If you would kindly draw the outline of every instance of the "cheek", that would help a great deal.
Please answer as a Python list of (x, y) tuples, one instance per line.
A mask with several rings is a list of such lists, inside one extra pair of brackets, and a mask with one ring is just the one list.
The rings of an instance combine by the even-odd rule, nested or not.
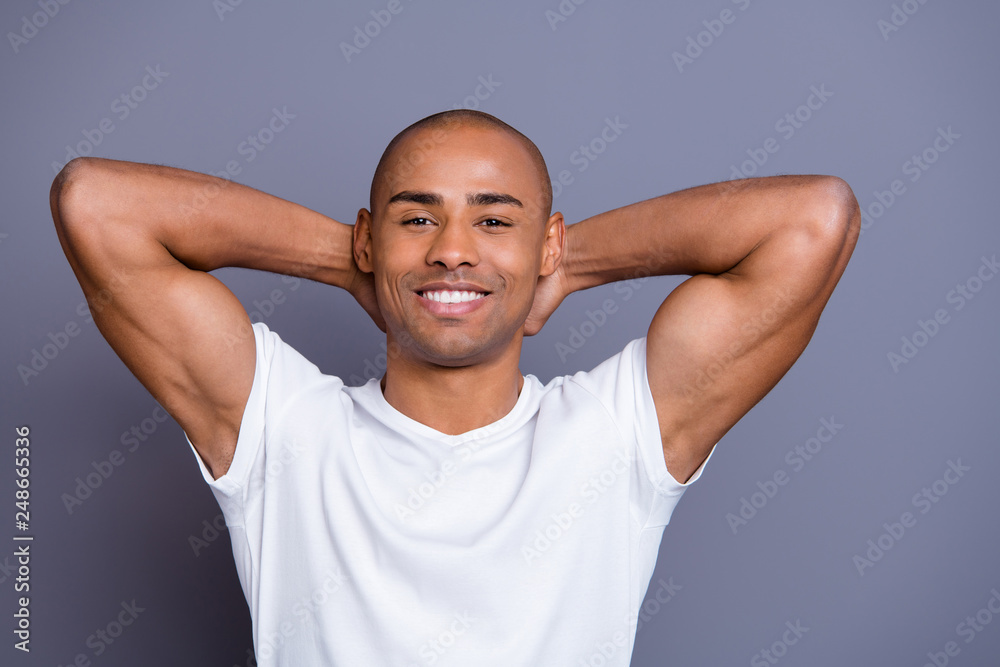
[(540, 269), (540, 260), (538, 254), (533, 247), (522, 247), (515, 249), (504, 249), (491, 254), (497, 266), (502, 267), (501, 272), (509, 279), (521, 283), (533, 283), (538, 276)]
[(376, 281), (385, 284), (392, 284), (402, 275), (412, 270), (414, 259), (414, 249), (404, 244), (395, 244), (386, 242), (378, 245), (373, 257), (373, 267)]

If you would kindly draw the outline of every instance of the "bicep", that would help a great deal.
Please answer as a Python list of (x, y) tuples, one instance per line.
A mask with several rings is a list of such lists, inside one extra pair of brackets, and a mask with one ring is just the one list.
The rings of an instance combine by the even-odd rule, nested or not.
[(216, 478), (226, 472), (234, 452), (242, 416), (251, 387), (255, 364), (255, 342), (249, 318), (236, 296), (217, 279), (207, 273), (190, 269), (174, 259), (162, 245), (152, 239), (88, 238), (85, 229), (60, 229), (60, 238), (83, 289), (95, 321), (101, 333), (134, 375), (181, 425)]
[(776, 242), (764, 244), (731, 271), (716, 275), (698, 274), (685, 281), (667, 297), (652, 320), (647, 339), (647, 374), (656, 407), (668, 470), (681, 481), (688, 479), (723, 435), (775, 386), (804, 350), (818, 323), (819, 317), (850, 256), (857, 233), (838, 234), (805, 227)]

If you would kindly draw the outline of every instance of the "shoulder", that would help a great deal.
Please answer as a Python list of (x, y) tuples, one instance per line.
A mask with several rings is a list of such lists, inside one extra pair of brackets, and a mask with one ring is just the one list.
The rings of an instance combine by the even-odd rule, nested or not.
[(242, 415), (233, 450), (217, 469), (213, 466), (212, 475), (217, 481), (223, 473), (237, 487), (244, 488), (249, 482), (252, 469), (259, 459), (259, 453), (272, 447), (284, 447), (286, 443), (324, 429), (315, 426), (323, 420), (343, 421), (347, 409), (343, 401), (343, 382), (338, 377), (325, 374), (314, 364), (261, 321), (239, 335), (253, 336), (256, 354), (253, 382)]
[(345, 386), (341, 378), (325, 373), (315, 364), (263, 323), (255, 323), (253, 327), (257, 353), (254, 377), (241, 427), (240, 439), (244, 440), (244, 430), (250, 439), (260, 439), (266, 434), (276, 436), (287, 431), (299, 433), (310, 425), (325, 420), (342, 418), (350, 400), (344, 391)]
[(638, 338), (627, 343), (622, 350), (601, 362), (592, 369), (556, 377), (543, 388), (542, 409), (554, 403), (560, 403), (571, 407), (575, 419), (596, 418), (603, 414), (621, 425), (624, 431), (633, 432), (635, 416), (644, 416), (644, 411), (652, 408), (652, 402), (645, 371), (645, 338)]
[(282, 387), (287, 389), (304, 388), (315, 382), (332, 382), (344, 385), (340, 377), (325, 374), (320, 368), (261, 321), (252, 325), (251, 332), (255, 340), (257, 356), (254, 381), (254, 385), (265, 384), (268, 389)]
[(648, 386), (646, 379), (646, 338), (631, 339), (622, 350), (606, 359), (590, 370), (580, 371), (564, 377), (566, 383), (577, 386), (598, 397), (605, 398), (622, 393), (634, 392)]

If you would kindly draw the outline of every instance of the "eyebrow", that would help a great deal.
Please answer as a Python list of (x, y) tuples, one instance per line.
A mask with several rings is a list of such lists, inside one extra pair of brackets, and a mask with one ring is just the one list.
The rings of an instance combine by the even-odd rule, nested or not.
[(466, 195), (466, 201), (469, 206), (485, 206), (497, 204), (504, 205), (509, 205), (523, 208), (522, 203), (517, 199), (509, 194), (493, 192), (481, 192), (477, 193), (471, 193)]
[[(479, 192), (466, 194), (466, 201), (469, 206), (485, 206), (498, 204), (515, 206), (523, 208), (522, 202), (509, 194), (494, 192)], [(413, 191), (402, 191), (389, 198), (389, 205), (399, 202), (406, 202), (431, 206), (443, 206), (443, 197), (437, 193)]]

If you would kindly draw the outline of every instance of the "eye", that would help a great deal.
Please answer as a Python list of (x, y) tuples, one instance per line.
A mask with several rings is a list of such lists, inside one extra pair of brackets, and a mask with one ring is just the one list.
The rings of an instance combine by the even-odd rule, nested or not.
[(427, 224), (430, 224), (430, 220), (426, 218), (418, 217), (416, 218), (408, 219), (401, 222), (400, 224), (404, 225), (423, 226)]
[(488, 219), (481, 221), (480, 225), (481, 224), (487, 227), (495, 228), (506, 227), (511, 227), (510, 223), (501, 220), (495, 219)]

